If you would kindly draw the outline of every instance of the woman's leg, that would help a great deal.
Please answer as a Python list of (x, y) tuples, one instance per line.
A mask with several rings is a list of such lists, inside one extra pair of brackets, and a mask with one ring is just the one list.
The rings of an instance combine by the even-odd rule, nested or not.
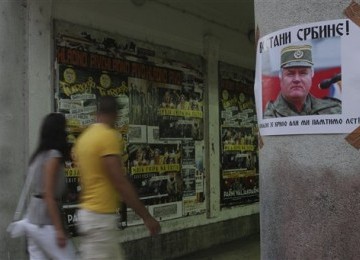
[[(31, 240), (33, 245), (35, 244), (36, 248), (42, 251), (44, 256), (49, 258), (32, 258), (35, 259), (46, 259), (63, 260), (63, 259), (76, 260), (76, 255), (72, 242), (69, 238), (65, 247), (61, 248), (58, 246), (56, 238), (56, 233), (55, 229), (53, 225), (45, 225), (41, 227), (37, 225), (29, 224), (27, 228), (27, 233)], [(30, 247), (29, 252), (30, 254)]]
[(49, 259), (42, 250), (34, 241), (31, 237), (32, 236), (27, 236), (27, 246), (29, 255), (29, 259), (32, 260), (49, 260)]

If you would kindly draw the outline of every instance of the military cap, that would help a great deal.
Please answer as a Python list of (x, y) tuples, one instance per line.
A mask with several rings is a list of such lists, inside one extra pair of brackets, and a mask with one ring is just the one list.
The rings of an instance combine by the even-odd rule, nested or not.
[(281, 68), (294, 67), (311, 67), (313, 66), (312, 57), (312, 46), (310, 45), (305, 45), (295, 46), (291, 45), (293, 46), (288, 46), (282, 49), (281, 54)]

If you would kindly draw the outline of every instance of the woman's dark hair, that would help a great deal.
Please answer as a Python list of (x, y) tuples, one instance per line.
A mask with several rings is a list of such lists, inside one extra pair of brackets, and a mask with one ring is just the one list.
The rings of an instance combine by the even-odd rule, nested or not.
[(32, 163), (36, 156), (42, 152), (53, 149), (57, 150), (61, 152), (64, 160), (69, 159), (69, 149), (66, 137), (67, 137), (66, 132), (66, 120), (64, 115), (60, 113), (49, 113), (43, 120), (40, 131), (39, 143), (36, 149), (30, 158), (30, 163)]

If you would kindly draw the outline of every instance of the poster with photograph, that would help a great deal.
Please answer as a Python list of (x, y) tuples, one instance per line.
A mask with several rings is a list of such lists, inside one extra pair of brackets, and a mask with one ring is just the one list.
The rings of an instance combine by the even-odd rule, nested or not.
[(128, 146), (129, 160), (129, 171), (132, 181), (137, 188), (140, 199), (147, 205), (161, 204), (176, 201), (181, 201), (183, 194), (183, 181), (181, 173), (181, 149), (180, 144), (131, 144)]
[(360, 38), (360, 28), (350, 20), (346, 19), (339, 19), (295, 26), (274, 32), (259, 39), (257, 51), (255, 90), (259, 125), (261, 135), (321, 134), (326, 133), (350, 133), (359, 126), (359, 103), (357, 99), (360, 91), (356, 86), (359, 80), (355, 65), (360, 56), (360, 51), (356, 43)]
[(129, 94), (130, 99), (129, 101), (131, 109), (130, 114), (130, 118), (131, 122), (129, 123), (136, 125), (148, 125), (148, 112), (149, 110), (146, 104), (148, 104), (147, 100), (146, 100), (149, 87), (149, 81), (144, 79), (134, 78), (128, 78)]
[(221, 199), (225, 204), (229, 206), (233, 205), (253, 203), (259, 201), (259, 179), (257, 174), (249, 172), (238, 172), (227, 172), (223, 174), (221, 185), (222, 195)]
[(229, 79), (222, 79), (220, 83), (220, 112), (221, 125), (229, 127), (234, 127), (247, 126), (252, 127), (256, 121), (256, 117), (253, 87), (253, 83), (245, 79), (243, 82)]
[(183, 205), (184, 215), (186, 216), (205, 213), (206, 209), (205, 200), (205, 186), (204, 173), (194, 167), (188, 166), (182, 168), (184, 179), (184, 190)]
[(128, 139), (129, 143), (146, 143), (147, 139), (147, 129), (146, 125), (129, 125), (128, 134)]
[(221, 127), (222, 137), (222, 160), (221, 164), (223, 170), (235, 169), (244, 170), (248, 170), (256, 168), (253, 162), (253, 154), (256, 153), (257, 146), (254, 129), (253, 127)]
[(203, 123), (202, 100), (201, 94), (190, 91), (185, 91), (184, 88), (178, 87), (170, 88), (167, 85), (167, 88), (159, 88), (158, 92), (160, 96), (159, 100), (160, 100), (158, 113), (159, 115), (159, 120), (160, 138), (167, 139), (182, 139), (203, 140)]
[[(254, 94), (253, 89), (253, 71), (220, 62), (219, 67), (219, 85), (219, 97), (220, 132), (221, 152), (220, 156), (221, 160), (221, 204), (223, 207), (236, 205), (250, 202), (250, 200), (245, 200), (242, 191), (235, 192), (234, 187), (238, 184), (244, 183), (247, 179), (251, 178), (254, 184), (258, 180), (257, 146), (257, 138), (258, 132), (256, 118), (257, 120)], [(252, 197), (258, 197), (258, 194), (252, 194)], [(252, 188), (249, 184), (247, 188)]]
[(182, 142), (182, 149), (183, 153), (182, 162), (182, 172), (184, 189), (183, 196), (183, 212), (184, 216), (194, 215), (198, 214), (202, 214), (206, 212), (205, 195), (205, 176), (203, 164), (204, 149), (203, 144), (201, 141), (186, 140)]

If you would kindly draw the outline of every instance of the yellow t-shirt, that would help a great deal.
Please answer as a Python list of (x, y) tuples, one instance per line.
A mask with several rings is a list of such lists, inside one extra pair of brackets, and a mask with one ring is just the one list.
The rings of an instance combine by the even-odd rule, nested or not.
[(78, 168), (79, 168), (81, 184), (80, 205), (81, 208), (100, 213), (115, 213), (117, 208), (119, 207), (120, 197), (109, 178), (103, 167), (102, 158), (107, 155), (122, 155), (122, 140), (117, 131), (102, 123), (98, 123), (92, 125), (83, 132), (76, 141), (75, 150), (75, 154)]

